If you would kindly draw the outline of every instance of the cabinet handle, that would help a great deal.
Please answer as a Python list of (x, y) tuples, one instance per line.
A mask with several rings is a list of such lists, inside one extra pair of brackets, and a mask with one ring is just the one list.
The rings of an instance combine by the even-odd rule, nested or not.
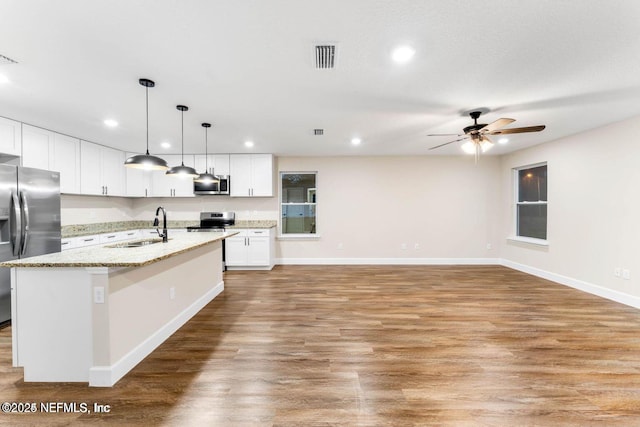
[(145, 187), (145, 197), (148, 197), (147, 191), (148, 191)]
[(251, 190), (249, 187), (248, 192), (248, 196), (251, 196)]
[(102, 191), (101, 192), (102, 195), (106, 194), (105, 193), (105, 187), (103, 186), (101, 186)]
[(112, 236), (114, 235), (110, 236), (107, 236), (108, 239), (114, 238), (117, 236)]
[(105, 186), (105, 195), (108, 195), (108, 186)]
[(83, 239), (84, 242), (90, 242), (94, 240), (94, 238), (89, 238), (91, 239)]

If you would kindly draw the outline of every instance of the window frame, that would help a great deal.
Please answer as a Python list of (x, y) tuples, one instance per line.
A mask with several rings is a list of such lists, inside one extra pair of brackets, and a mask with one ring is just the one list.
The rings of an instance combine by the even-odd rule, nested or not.
[[(513, 190), (513, 214), (512, 235), (507, 239), (510, 240), (528, 243), (543, 246), (549, 246), (548, 211), (548, 170), (549, 172), (548, 162), (544, 161), (513, 168), (512, 170)], [(544, 166), (547, 168), (547, 201), (525, 202), (519, 202), (520, 197), (519, 172), (522, 170), (534, 168)], [(547, 215), (545, 220), (546, 234), (546, 239), (543, 239), (519, 235), (518, 222), (519, 222), (518, 211), (519, 206), (547, 206)]]
[[(318, 223), (318, 201), (317, 197), (318, 187), (318, 171), (279, 171), (279, 189), (278, 193), (279, 203), (278, 239), (285, 240), (314, 240), (320, 238)], [(292, 174), (311, 175), (315, 175), (315, 186), (316, 202), (292, 203), (283, 203), (283, 177), (286, 175), (294, 175)], [(315, 233), (284, 233), (283, 226), (283, 207), (286, 206), (314, 206), (315, 210)]]

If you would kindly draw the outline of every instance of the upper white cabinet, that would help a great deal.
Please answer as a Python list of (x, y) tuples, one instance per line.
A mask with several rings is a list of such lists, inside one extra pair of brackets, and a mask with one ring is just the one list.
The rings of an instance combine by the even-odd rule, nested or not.
[[(212, 173), (215, 175), (229, 175), (229, 154), (219, 154), (213, 155), (211, 154), (207, 156), (203, 155), (195, 155), (195, 168), (198, 173), (201, 173), (205, 171), (205, 166), (208, 167), (208, 173)], [(205, 162), (205, 157), (207, 157), (206, 165)]]
[(230, 154), (230, 185), (231, 189), (230, 194), (233, 197), (269, 197), (273, 196), (273, 156), (270, 154)]
[(22, 123), (16, 121), (3, 118), (0, 118), (0, 153), (3, 153), (17, 156), (21, 156), (22, 144)]
[[(162, 197), (194, 197), (193, 178), (182, 178), (166, 175), (164, 171), (153, 171), (151, 181), (151, 196)], [(170, 167), (182, 165), (182, 155), (163, 155), (162, 158), (166, 160)], [(194, 155), (184, 155), (184, 165), (194, 167)]]
[(23, 144), (22, 161), (22, 166), (56, 171), (60, 172), (60, 193), (80, 194), (80, 143), (78, 139), (43, 129), (23, 124), (22, 146)]
[(125, 180), (124, 153), (118, 150), (105, 147), (85, 141), (81, 141), (81, 194), (106, 195), (121, 196), (125, 194)]

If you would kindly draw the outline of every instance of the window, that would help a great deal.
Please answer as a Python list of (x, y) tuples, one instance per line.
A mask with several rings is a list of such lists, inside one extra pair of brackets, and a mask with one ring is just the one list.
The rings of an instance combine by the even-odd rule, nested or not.
[(516, 236), (535, 239), (547, 240), (547, 164), (539, 164), (515, 169), (516, 191)]
[(317, 204), (316, 183), (317, 172), (281, 172), (280, 176), (281, 186), (281, 227), (282, 235), (316, 235), (316, 208)]

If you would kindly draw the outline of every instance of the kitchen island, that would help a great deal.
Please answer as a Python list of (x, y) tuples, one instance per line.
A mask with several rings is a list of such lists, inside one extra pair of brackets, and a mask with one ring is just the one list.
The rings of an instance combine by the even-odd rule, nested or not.
[(67, 382), (88, 382), (90, 386), (112, 386), (207, 304), (224, 290), (222, 267), (222, 241), (237, 232), (215, 233), (176, 233), (165, 243), (150, 240), (132, 245), (128, 242), (96, 247), (73, 249), (62, 252), (1, 263), (0, 267), (12, 267), (12, 308), (13, 364), (24, 368), (24, 381)]

